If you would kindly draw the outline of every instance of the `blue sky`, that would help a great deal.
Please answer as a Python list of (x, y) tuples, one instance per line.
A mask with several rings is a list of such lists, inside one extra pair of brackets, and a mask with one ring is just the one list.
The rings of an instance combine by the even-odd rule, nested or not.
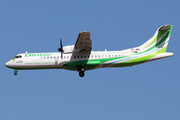
[[(58, 119), (65, 120), (121, 120), (119, 119), (128, 120), (171, 120), (180, 119), (180, 93), (179, 54), (179, 36), (180, 18), (179, 14), (180, 8), (179, 6), (180, 2), (176, 0), (168, 1), (169, 0), (149, 1), (139, 0), (135, 1), (131, 0), (94, 1), (80, 0), (76, 1), (70, 0), (63, 1), (59, 0), (50, 1), (36, 0), (27, 1), (23, 0), (1, 0), (0, 9), (0, 38), (1, 42), (0, 47), (1, 58), (0, 65), (1, 69), (0, 90), (0, 120), (37, 120), (41, 119), (46, 120)], [(167, 51), (174, 52), (175, 56), (167, 58), (135, 66), (122, 68), (109, 68), (86, 71), (85, 77), (80, 78), (78, 72), (63, 70), (32, 70), (18, 71), (18, 75), (14, 77), (13, 70), (7, 68), (3, 65), (18, 53), (33, 52), (56, 52), (59, 47), (59, 39), (63, 38), (63, 45), (71, 45), (75, 44), (78, 35), (80, 31), (91, 31), (92, 46), (94, 51), (115, 50), (122, 50), (128, 48), (139, 46), (153, 36), (157, 28), (164, 24), (169, 24), (173, 25), (173, 29)]]

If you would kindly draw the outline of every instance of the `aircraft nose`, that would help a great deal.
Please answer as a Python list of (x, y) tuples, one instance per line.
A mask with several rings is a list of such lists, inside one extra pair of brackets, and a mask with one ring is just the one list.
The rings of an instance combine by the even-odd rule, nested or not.
[(6, 67), (9, 67), (10, 65), (9, 61), (8, 63), (7, 61), (5, 64)]

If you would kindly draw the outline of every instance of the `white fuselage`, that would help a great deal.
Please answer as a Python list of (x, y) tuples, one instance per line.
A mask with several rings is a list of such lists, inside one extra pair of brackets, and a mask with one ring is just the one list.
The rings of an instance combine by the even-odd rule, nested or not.
[(73, 53), (63, 54), (63, 56), (61, 59), (61, 53), (57, 52), (53, 53), (25, 53), (16, 55), (16, 56), (20, 55), (23, 57), (15, 59), (10, 61), (6, 63), (6, 66), (15, 67), (15, 68), (24, 69), (31, 69), (42, 68), (40, 69), (46, 68), (44, 69), (53, 68), (57, 68), (57, 69), (62, 67), (62, 66), (68, 62), (78, 61), (87, 60), (91, 60), (104, 59), (109, 58), (122, 57), (126, 56), (130, 54), (129, 48), (128, 50), (118, 51), (100, 51), (88, 53), (84, 52), (85, 53)]

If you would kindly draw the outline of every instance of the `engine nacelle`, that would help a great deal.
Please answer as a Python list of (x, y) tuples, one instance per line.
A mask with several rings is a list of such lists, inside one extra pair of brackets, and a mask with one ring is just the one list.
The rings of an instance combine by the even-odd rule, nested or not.
[(73, 46), (75, 45), (67, 45), (69, 46), (65, 46), (63, 47), (64, 53), (76, 53), (82, 50), (83, 49), (77, 49)]
[(72, 53), (74, 48), (74, 45), (67, 45), (69, 46), (65, 46), (63, 47), (64, 53)]

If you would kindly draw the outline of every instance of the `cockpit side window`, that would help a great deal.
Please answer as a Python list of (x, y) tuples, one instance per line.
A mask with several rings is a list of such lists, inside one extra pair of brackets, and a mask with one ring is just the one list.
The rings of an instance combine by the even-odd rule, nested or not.
[(13, 58), (22, 58), (22, 56), (20, 55), (18, 55)]

